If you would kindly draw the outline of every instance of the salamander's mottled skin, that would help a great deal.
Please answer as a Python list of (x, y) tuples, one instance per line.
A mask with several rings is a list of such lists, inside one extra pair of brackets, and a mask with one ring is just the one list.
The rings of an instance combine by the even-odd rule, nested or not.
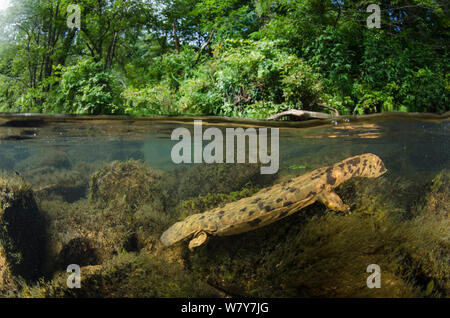
[(250, 231), (265, 226), (290, 215), (315, 202), (320, 201), (332, 210), (348, 212), (350, 207), (345, 205), (333, 189), (353, 177), (360, 177), (375, 178), (381, 176), (387, 171), (381, 159), (374, 154), (364, 154), (346, 159), (332, 166), (317, 169), (313, 171), (280, 184), (262, 190), (252, 196), (225, 205), (200, 214), (191, 215), (184, 220), (176, 223), (163, 233), (160, 240), (166, 247), (185, 239), (191, 239), (189, 246), (191, 250), (195, 247), (199, 246), (206, 242), (209, 236), (228, 236)]

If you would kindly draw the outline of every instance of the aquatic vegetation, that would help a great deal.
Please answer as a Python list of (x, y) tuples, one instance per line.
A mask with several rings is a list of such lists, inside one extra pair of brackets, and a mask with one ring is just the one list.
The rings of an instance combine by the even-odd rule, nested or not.
[(99, 265), (101, 262), (101, 257), (99, 254), (99, 250), (95, 241), (91, 239), (84, 237), (76, 237), (64, 245), (58, 256), (57, 263), (59, 269), (67, 268), (68, 265), (73, 264), (77, 264), (78, 266)]
[(198, 164), (187, 170), (181, 169), (174, 171), (175, 175), (178, 180), (178, 196), (179, 200), (183, 200), (211, 193), (227, 193), (240, 190), (249, 183), (255, 185), (266, 185), (275, 177), (271, 175), (261, 175), (259, 165), (253, 164)]
[(134, 210), (140, 205), (153, 200), (158, 200), (163, 196), (159, 184), (164, 181), (164, 173), (150, 167), (139, 161), (131, 160), (124, 162), (116, 161), (106, 166), (91, 176), (89, 188), (89, 199), (103, 207), (110, 205), (120, 205), (129, 209)]
[(20, 276), (29, 281), (36, 279), (41, 275), (45, 245), (44, 239), (45, 235), (45, 223), (34, 198), (31, 186), (24, 181), (20, 176), (15, 175), (1, 174), (0, 177), (0, 285), (0, 292), (7, 288), (12, 284), (12, 276)]
[(437, 215), (445, 219), (448, 219), (450, 215), (450, 170), (444, 170), (433, 178), (431, 186), (429, 191), (425, 198), (426, 202), (423, 212)]
[(149, 297), (219, 297), (220, 293), (186, 270), (179, 263), (168, 263), (150, 255), (130, 253), (124, 253), (112, 258), (102, 265), (85, 267), (81, 268), (82, 284), (82, 289), (68, 289), (66, 283), (67, 273), (58, 273), (52, 281), (42, 281), (35, 285), (23, 285), (19, 296), (24, 297), (108, 297), (112, 298)]
[[(132, 225), (133, 219), (131, 214), (112, 207), (101, 209), (92, 204), (87, 200), (80, 200), (70, 204), (59, 199), (54, 199), (50, 201), (43, 200), (40, 204), (41, 211), (45, 216), (48, 224), (47, 235), (46, 274), (50, 274), (57, 270), (65, 269), (70, 264), (77, 264), (76, 262), (87, 265), (97, 265), (117, 254), (127, 250), (131, 251), (136, 250), (135, 236), (134, 229)], [(86, 253), (70, 250), (75, 246), (84, 249)]]
[(299, 164), (301, 165), (293, 165), (289, 166), (289, 169), (293, 170), (297, 170), (310, 169), (311, 167), (305, 165)]

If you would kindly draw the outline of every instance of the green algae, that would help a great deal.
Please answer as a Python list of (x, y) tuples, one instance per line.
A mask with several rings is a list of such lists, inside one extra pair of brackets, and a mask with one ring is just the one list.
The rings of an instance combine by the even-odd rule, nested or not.
[(121, 206), (128, 209), (135, 209), (142, 204), (160, 198), (163, 194), (159, 189), (158, 183), (163, 182), (165, 174), (163, 172), (150, 168), (140, 161), (130, 160), (125, 162), (115, 161), (93, 174), (89, 186), (89, 199), (104, 207), (110, 205)]
[(34, 285), (23, 284), (21, 291), (17, 296), (22, 297), (45, 298), (52, 297), (91, 297), (114, 298), (129, 298), (136, 297), (143, 298), (166, 297), (219, 297), (220, 293), (204, 282), (185, 270), (179, 263), (167, 263), (147, 254), (124, 253), (110, 259), (101, 266), (85, 267), (81, 269), (82, 281), (82, 289), (69, 289), (66, 284), (67, 274), (63, 273), (57, 273), (52, 281), (42, 281)]

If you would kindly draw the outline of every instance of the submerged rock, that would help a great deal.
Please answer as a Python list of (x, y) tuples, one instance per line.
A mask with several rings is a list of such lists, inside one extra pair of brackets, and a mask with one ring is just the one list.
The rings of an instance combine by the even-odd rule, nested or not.
[(58, 169), (68, 169), (72, 168), (73, 164), (72, 160), (67, 153), (63, 151), (50, 149), (46, 149), (34, 154), (26, 159), (22, 161), (17, 164), (16, 168), (21, 172), (37, 168), (48, 167), (52, 167)]
[(21, 177), (4, 174), (0, 176), (0, 284), (0, 290), (8, 289), (12, 285), (12, 276), (19, 276), (28, 281), (36, 280), (41, 274), (42, 265), (45, 247), (45, 223), (36, 203), (31, 186), (25, 182)]
[(82, 266), (97, 265), (101, 263), (101, 252), (97, 246), (95, 241), (88, 238), (78, 237), (71, 240), (65, 245), (61, 251), (58, 256), (58, 265), (63, 269), (71, 264), (77, 264), (78, 266)]
[(51, 199), (56, 196), (62, 197), (67, 202), (71, 203), (86, 197), (89, 184), (89, 176), (99, 167), (97, 164), (77, 162), (70, 170), (64, 169), (57, 169), (53, 167), (44, 167), (28, 170), (23, 174), (24, 178), (32, 184), (34, 193), (38, 199)]
[(129, 208), (134, 209), (147, 202), (155, 200), (160, 200), (162, 195), (159, 184), (163, 181), (164, 173), (155, 169), (150, 168), (140, 161), (129, 160), (125, 162), (116, 161), (106, 166), (91, 176), (89, 191), (89, 196), (91, 200), (100, 204), (100, 206), (119, 205)]

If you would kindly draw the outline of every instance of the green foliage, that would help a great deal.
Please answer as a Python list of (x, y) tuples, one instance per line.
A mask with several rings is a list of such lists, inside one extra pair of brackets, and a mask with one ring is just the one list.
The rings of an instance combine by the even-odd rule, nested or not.
[(66, 24), (68, 0), (15, 0), (7, 11), (0, 15), (0, 111), (90, 114), (128, 114), (132, 115), (203, 114), (241, 117), (264, 118), (289, 108), (321, 110), (315, 106), (319, 102), (334, 107), (342, 114), (361, 114), (388, 111), (430, 112), (441, 113), (449, 110), (449, 22), (445, 1), (405, 0), (373, 1), (382, 7), (381, 29), (368, 29), (366, 24), (368, 1), (280, 0), (128, 0), (77, 0), (81, 8), (81, 29), (68, 29)]
[(151, 114), (166, 115), (173, 114), (177, 111), (175, 107), (177, 101), (177, 97), (175, 91), (166, 85), (160, 83), (159, 85), (151, 86), (141, 89), (134, 89), (132, 86), (123, 91), (122, 96), (124, 100), (125, 114), (134, 115), (153, 115)]
[(193, 79), (188, 80), (180, 89), (180, 110), (194, 113), (215, 114), (226, 116), (253, 117), (264, 117), (284, 109), (293, 108), (308, 108), (317, 101), (322, 88), (317, 74), (301, 60), (294, 56), (283, 52), (275, 42), (229, 40), (215, 47), (214, 59), (200, 70)]
[(104, 70), (102, 64), (91, 59), (83, 59), (75, 65), (67, 68), (63, 74), (61, 80), (60, 90), (57, 103), (56, 110), (63, 110), (77, 114), (119, 114), (124, 112), (123, 107), (123, 102), (121, 96), (121, 85), (118, 77), (110, 71)]

